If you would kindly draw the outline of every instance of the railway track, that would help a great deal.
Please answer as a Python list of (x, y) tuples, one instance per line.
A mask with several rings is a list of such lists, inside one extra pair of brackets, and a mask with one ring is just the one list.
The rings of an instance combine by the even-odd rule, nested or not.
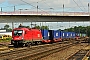
[(11, 43), (9, 42), (0, 42), (0, 48), (3, 47), (9, 47), (7, 46)]
[[(26, 48), (26, 47), (21, 48), (19, 47), (19, 48), (14, 48), (12, 45), (9, 45), (9, 44), (7, 45), (7, 44), (5, 45), (5, 44), (0, 44), (1, 47), (0, 47), (0, 53), (3, 53), (3, 52), (8, 52), (12, 50), (20, 50), (20, 49), (23, 49)], [(71, 42), (68, 42), (66, 43), (66, 42), (58, 42), (59, 44), (66, 44)], [(42, 46), (42, 45), (35, 45), (31, 47)], [(44, 44), (44, 45), (48, 45), (48, 44)], [(55, 44), (55, 43), (54, 44)], [(50, 45), (50, 44), (49, 44)]]
[(41, 58), (45, 56), (53, 53), (67, 48), (73, 45), (76, 45), (74, 44), (62, 44), (59, 43), (55, 44), (48, 45), (36, 47), (31, 48), (33, 47), (29, 48), (20, 50), (15, 51), (17, 50), (5, 53), (1, 53), (0, 55), (0, 59), (5, 60), (13, 60), (11, 59), (16, 60), (20, 60), (20, 59), (24, 60), (27, 59), (25, 60), (31, 59), (32, 60)]
[(6, 50), (10, 49), (8, 48), (8, 44), (0, 44), (0, 52)]
[(0, 44), (0, 47), (5, 46), (9, 46), (5, 44)]
[(67, 58), (66, 60), (84, 60), (84, 58), (87, 54), (89, 51), (90, 50), (82, 49), (80, 50), (79, 50), (72, 55)]

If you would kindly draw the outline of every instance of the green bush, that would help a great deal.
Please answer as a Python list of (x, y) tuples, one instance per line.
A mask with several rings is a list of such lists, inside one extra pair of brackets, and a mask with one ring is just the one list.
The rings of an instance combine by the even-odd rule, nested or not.
[(6, 38), (6, 40), (11, 40), (13, 38)]

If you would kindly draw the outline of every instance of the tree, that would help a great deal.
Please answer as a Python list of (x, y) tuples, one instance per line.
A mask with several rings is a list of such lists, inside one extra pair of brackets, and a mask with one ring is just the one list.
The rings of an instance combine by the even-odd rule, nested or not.
[(10, 26), (6, 24), (4, 27), (4, 29), (8, 29)]
[(35, 26), (35, 28), (40, 29), (40, 26)]
[(7, 32), (11, 32), (12, 30), (13, 29), (9, 28), (10, 26), (6, 24), (7, 25), (3, 26), (5, 27), (0, 29), (6, 29)]
[(11, 32), (13, 30), (10, 28), (5, 30), (8, 32)]
[(45, 29), (49, 30), (48, 26), (40, 26), (42, 27), (38, 26), (33, 27), (39, 29)]
[(45, 29), (49, 30), (48, 26), (41, 26), (41, 29)]

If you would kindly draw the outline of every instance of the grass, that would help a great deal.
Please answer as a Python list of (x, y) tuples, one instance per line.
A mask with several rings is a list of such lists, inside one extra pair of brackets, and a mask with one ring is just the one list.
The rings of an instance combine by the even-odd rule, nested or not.
[(0, 42), (10, 42), (11, 40), (11, 38), (7, 38), (7, 39), (0, 40)]

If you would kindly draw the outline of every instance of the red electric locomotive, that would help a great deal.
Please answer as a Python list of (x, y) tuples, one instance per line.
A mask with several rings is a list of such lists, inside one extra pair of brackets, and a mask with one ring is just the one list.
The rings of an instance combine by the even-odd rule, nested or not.
[(11, 44), (13, 44), (15, 46), (21, 46), (25, 45), (26, 46), (30, 46), (32, 44), (37, 44), (41, 43), (43, 39), (42, 38), (41, 30), (37, 29), (33, 29), (25, 28), (19, 27), (21, 28), (17, 28), (13, 29), (12, 33), (12, 37)]

